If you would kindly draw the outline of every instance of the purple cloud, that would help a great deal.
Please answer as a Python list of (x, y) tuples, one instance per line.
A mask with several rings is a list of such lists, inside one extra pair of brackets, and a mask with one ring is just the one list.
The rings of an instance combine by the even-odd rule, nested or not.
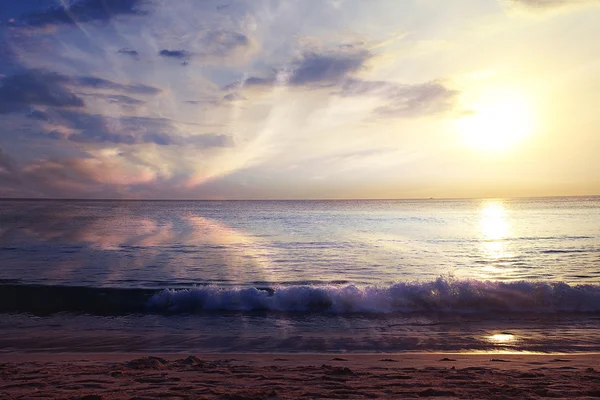
[(38, 105), (56, 107), (84, 107), (84, 101), (64, 87), (64, 77), (58, 74), (36, 70), (32, 70), (21, 73), (0, 79), (0, 114), (5, 113), (17, 112), (26, 110), (32, 105)]

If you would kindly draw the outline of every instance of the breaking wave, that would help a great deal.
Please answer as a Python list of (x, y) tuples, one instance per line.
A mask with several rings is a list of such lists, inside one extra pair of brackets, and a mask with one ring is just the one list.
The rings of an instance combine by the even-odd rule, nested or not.
[(546, 282), (530, 281), (506, 282), (439, 278), (428, 282), (401, 282), (387, 286), (332, 285), (328, 286), (296, 285), (261, 288), (228, 288), (213, 286), (199, 286), (187, 289), (139, 289), (20, 285), (14, 284), (0, 285), (0, 313), (20, 312), (38, 314), (69, 312), (102, 315), (123, 315), (137, 313), (173, 314), (230, 311), (248, 312), (257, 311), (292, 312), (314, 312), (340, 314), (361, 313), (381, 314), (398, 313), (476, 313), (480, 314), (497, 313), (600, 313), (600, 285), (572, 285), (562, 282)]
[(164, 290), (154, 295), (147, 303), (149, 309), (163, 312), (190, 313), (206, 310), (252, 311), (256, 310), (347, 313), (454, 313), (521, 312), (552, 313), (559, 312), (600, 312), (600, 285), (583, 285), (571, 286), (565, 283), (537, 282), (502, 282), (471, 280), (451, 280), (440, 278), (431, 282), (417, 283), (403, 282), (388, 286), (367, 286), (361, 288), (353, 285), (316, 287), (312, 286), (298, 286), (280, 287), (268, 290), (253, 288), (224, 289), (211, 286), (184, 290)]

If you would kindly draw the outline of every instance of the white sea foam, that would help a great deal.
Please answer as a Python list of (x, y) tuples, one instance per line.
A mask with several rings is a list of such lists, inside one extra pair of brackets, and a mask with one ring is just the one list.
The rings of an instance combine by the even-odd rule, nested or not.
[(267, 310), (274, 311), (315, 311), (335, 313), (410, 313), (414, 312), (465, 313), (516, 312), (551, 313), (562, 312), (600, 312), (600, 285), (579, 285), (573, 286), (560, 282), (539, 282), (533, 281), (505, 282), (438, 278), (429, 282), (402, 282), (387, 286), (282, 286), (267, 290), (254, 288), (222, 288), (210, 286), (176, 290), (166, 289), (154, 295), (146, 304), (149, 309), (157, 312), (188, 313), (192, 312), (225, 310), (240, 311)]

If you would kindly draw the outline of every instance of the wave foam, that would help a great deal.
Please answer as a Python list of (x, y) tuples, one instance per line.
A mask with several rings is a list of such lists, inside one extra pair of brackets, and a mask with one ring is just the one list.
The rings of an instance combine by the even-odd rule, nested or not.
[(550, 313), (565, 312), (600, 312), (600, 285), (583, 285), (571, 286), (562, 282), (505, 282), (438, 278), (434, 281), (419, 283), (402, 282), (389, 286), (368, 286), (361, 288), (353, 285), (341, 286), (283, 286), (268, 290), (253, 288), (220, 288), (212, 286), (176, 290), (166, 289), (152, 296), (145, 305), (153, 312), (184, 313), (225, 310), (236, 311), (255, 311), (259, 310), (346, 313), (458, 313), (519, 312)]

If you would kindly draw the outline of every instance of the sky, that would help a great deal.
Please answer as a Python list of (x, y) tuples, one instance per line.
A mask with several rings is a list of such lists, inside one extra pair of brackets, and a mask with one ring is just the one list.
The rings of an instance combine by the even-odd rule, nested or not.
[(594, 0), (291, 0), (287, 1), (255, 0), (24, 0), (0, 2), (0, 197), (170, 199), (311, 199), (547, 196), (600, 194), (600, 23), (600, 1)]

